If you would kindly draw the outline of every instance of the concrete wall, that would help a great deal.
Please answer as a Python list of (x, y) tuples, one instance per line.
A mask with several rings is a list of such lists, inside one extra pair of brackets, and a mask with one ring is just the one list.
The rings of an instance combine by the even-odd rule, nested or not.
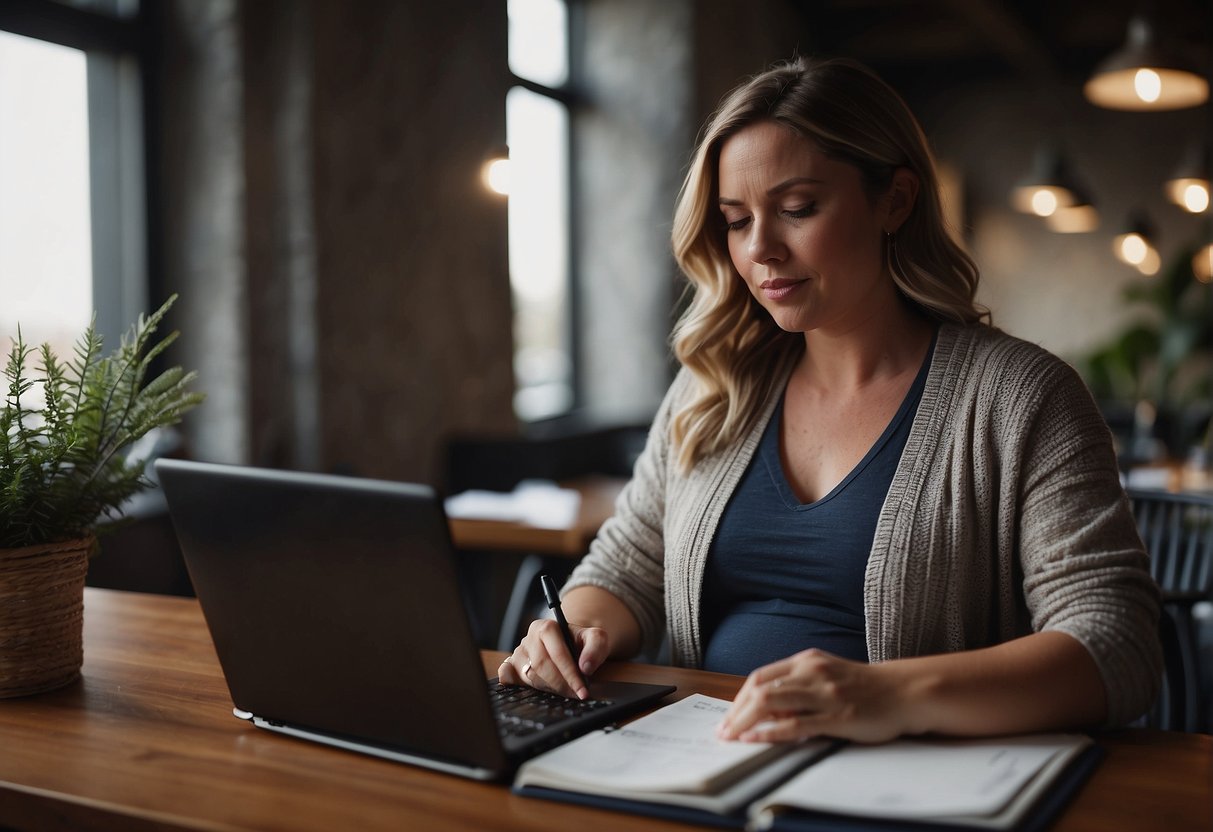
[(505, 142), (506, 5), (493, 3), (324, 2), (314, 3), (314, 153), (321, 393), (322, 457), (327, 463), (367, 474), (418, 476), (437, 470), (437, 442), (448, 433), (502, 428), (513, 424), (510, 314), (505, 205), (482, 187), (479, 170), (488, 153)]
[(250, 380), (247, 316), (248, 302), (244, 231), (245, 188), (242, 134), (243, 74), (238, 0), (173, 0), (160, 7), (161, 57), (162, 160), (164, 252), (165, 287), (181, 294), (172, 322), (183, 332), (173, 359), (201, 374), (197, 389), (207, 392), (207, 401), (190, 416), (187, 426), (192, 453), (204, 459), (232, 463), (247, 462), (251, 453), (248, 411)]
[(575, 114), (574, 128), (580, 164), (575, 172), (576, 257), (579, 275), (577, 339), (581, 369), (581, 398), (587, 411), (606, 421), (645, 420), (653, 414), (670, 379), (668, 340), (677, 274), (669, 242), (673, 206), (691, 137), (692, 5), (685, 0), (657, 4), (639, 0), (592, 0), (585, 5), (585, 55), (578, 72), (588, 103)]
[(481, 187), (478, 172), (487, 153), (504, 142), (505, 4), (408, 4), (393, 2), (173, 0), (164, 19), (164, 49), (166, 285), (182, 291), (180, 362), (199, 370), (209, 401), (188, 421), (191, 451), (198, 458), (344, 471), (369, 476), (433, 481), (440, 478), (442, 440), (452, 432), (506, 430), (513, 426), (510, 315), (504, 204)]
[(249, 388), (249, 412), (253, 463), (268, 467), (320, 468), (319, 376), (316, 313), (317, 278), (312, 171), (312, 45), (310, 4), (283, 0), (267, 0), (242, 5), (244, 73), (243, 129), (247, 189), (245, 233), (249, 291), (250, 370), (255, 383)]

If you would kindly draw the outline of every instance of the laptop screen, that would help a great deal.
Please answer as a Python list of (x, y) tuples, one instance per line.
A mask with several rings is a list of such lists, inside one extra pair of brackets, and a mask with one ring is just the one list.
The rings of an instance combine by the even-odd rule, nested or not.
[(187, 565), (236, 707), (269, 721), (488, 768), (502, 768), (504, 758), (487, 695), (485, 676), (461, 598), (446, 521), (438, 497), (427, 486), (163, 460), (156, 464)]

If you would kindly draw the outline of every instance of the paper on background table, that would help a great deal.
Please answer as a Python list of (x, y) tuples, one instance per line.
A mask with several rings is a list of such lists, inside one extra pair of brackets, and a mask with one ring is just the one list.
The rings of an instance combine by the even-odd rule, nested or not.
[(828, 758), (828, 764), (809, 767), (762, 800), (761, 804), (793, 806), (810, 810), (880, 817), (912, 818), (993, 815), (1003, 810), (1033, 776), (1055, 757), (1086, 740), (1070, 735), (1034, 735), (999, 739), (927, 741), (903, 740), (879, 746), (849, 745)]
[(562, 488), (549, 481), (525, 480), (518, 484), (512, 492), (500, 492), (481, 490), (469, 490), (446, 498), (444, 505), (448, 517), (461, 519), (492, 520), (523, 523), (539, 528), (564, 529), (571, 528), (576, 521), (581, 497), (577, 490)]

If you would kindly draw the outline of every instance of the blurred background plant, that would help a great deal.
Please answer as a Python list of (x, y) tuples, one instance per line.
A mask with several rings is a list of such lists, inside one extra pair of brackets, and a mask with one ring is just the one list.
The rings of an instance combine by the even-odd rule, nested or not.
[(1158, 276), (1140, 280), (1124, 290), (1124, 301), (1142, 312), (1121, 334), (1085, 357), (1077, 367), (1100, 403), (1128, 461), (1139, 460), (1164, 453), (1174, 458), (1186, 456), (1194, 445), (1202, 447), (1207, 455), (1213, 435), (1209, 419), (1213, 411), (1213, 285), (1198, 280), (1192, 265), (1197, 246), (1186, 247)]

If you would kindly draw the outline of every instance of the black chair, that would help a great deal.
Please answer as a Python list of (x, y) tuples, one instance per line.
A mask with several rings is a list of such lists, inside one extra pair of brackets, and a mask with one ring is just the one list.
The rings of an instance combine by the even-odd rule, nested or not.
[[(1196, 730), (1187, 728), (1189, 703), (1194, 701), (1189, 689), (1192, 678), (1185, 662), (1185, 655), (1175, 618), (1165, 607), (1160, 613), (1159, 632), (1164, 658), (1164, 671), (1161, 688), (1158, 697), (1149, 713), (1138, 722), (1141, 726), (1171, 730)], [(1194, 724), (1200, 723), (1198, 714), (1194, 719)], [(1201, 686), (1197, 683), (1191, 686), (1197, 689)]]
[(559, 480), (594, 474), (622, 477), (630, 477), (635, 460), (643, 449), (647, 436), (647, 425), (626, 425), (583, 429), (532, 428), (528, 435), (499, 437), (455, 436), (447, 440), (445, 450), (445, 490), (451, 494), (472, 488), (495, 490), (510, 490), (523, 479)]
[(1166, 663), (1162, 695), (1147, 721), (1152, 726), (1171, 730), (1208, 731), (1210, 705), (1204, 668), (1200, 659), (1197, 628), (1193, 612), (1196, 603), (1213, 599), (1213, 495), (1130, 489), (1128, 493), (1139, 531), (1151, 560), (1151, 572), (1161, 589), (1163, 606), (1160, 630)]

